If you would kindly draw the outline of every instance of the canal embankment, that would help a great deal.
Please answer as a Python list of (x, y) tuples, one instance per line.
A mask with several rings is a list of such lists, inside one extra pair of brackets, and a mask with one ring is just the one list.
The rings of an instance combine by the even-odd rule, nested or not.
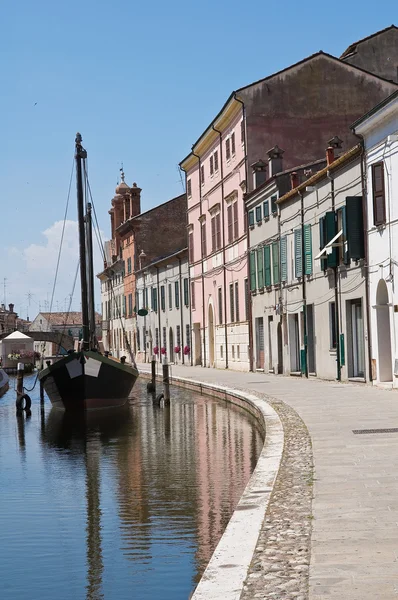
[[(278, 411), (284, 430), (284, 448), (279, 470), (243, 587), (234, 597), (246, 600), (257, 598), (326, 600), (334, 598), (355, 600), (394, 599), (398, 591), (397, 563), (398, 559), (398, 479), (396, 475), (398, 458), (398, 401), (396, 393), (360, 384), (343, 384), (333, 381), (283, 377), (260, 373), (246, 373), (174, 365), (171, 373), (175, 383), (181, 378), (252, 394)], [(208, 600), (220, 597), (215, 593), (207, 596)]]

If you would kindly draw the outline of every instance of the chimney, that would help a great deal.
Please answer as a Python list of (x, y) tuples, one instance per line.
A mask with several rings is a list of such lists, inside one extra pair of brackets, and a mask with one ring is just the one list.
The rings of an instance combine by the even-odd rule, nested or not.
[(272, 149), (267, 152), (268, 157), (269, 157), (268, 161), (269, 167), (269, 177), (271, 177), (278, 173), (282, 172), (283, 168), (282, 167), (284, 150), (280, 149), (276, 144)]
[(327, 166), (328, 166), (333, 163), (335, 159), (334, 152), (334, 148), (330, 146), (326, 149), (326, 156)]
[(14, 312), (14, 304), (10, 303), (9, 306), (9, 312), (12, 313)]
[(253, 176), (253, 189), (257, 188), (264, 183), (267, 179), (266, 167), (266, 163), (260, 159), (256, 162), (251, 165)]
[(129, 192), (130, 198), (130, 218), (134, 217), (140, 214), (141, 212), (140, 199), (140, 195), (142, 190), (136, 185), (138, 184), (134, 182)]
[(337, 151), (341, 149), (343, 141), (337, 136), (332, 137), (328, 142), (328, 146), (326, 150), (326, 155), (327, 165), (329, 166), (337, 157), (338, 153)]
[(293, 189), (299, 186), (300, 183), (298, 174), (297, 172), (293, 172), (290, 174), (291, 184), (291, 189)]

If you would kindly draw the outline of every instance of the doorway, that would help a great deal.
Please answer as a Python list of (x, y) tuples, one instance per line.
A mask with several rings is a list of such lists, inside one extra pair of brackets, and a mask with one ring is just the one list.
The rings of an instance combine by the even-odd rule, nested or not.
[(388, 292), (386, 283), (384, 279), (381, 279), (378, 284), (376, 296), (377, 326), (378, 354), (378, 362), (379, 382), (391, 382), (393, 378), (392, 369), (391, 333), (390, 324), (390, 312), (388, 302)]
[(363, 312), (361, 299), (350, 301), (351, 325), (351, 338), (352, 376), (355, 377), (365, 377), (365, 356), (364, 333)]
[(269, 372), (273, 372), (273, 357), (272, 350), (273, 328), (273, 316), (269, 316), (268, 319), (268, 366)]
[(288, 316), (289, 328), (289, 337), (290, 359), (290, 373), (296, 373), (300, 371), (300, 350), (299, 329), (299, 325), (298, 314), (296, 313)]
[(315, 336), (314, 311), (314, 307), (313, 303), (306, 306), (307, 314), (307, 346), (308, 368), (308, 373), (316, 375), (316, 363), (315, 356), (316, 358), (315, 347)]
[(283, 374), (283, 351), (282, 330), (282, 324), (280, 320), (277, 325), (277, 336), (278, 358), (278, 374)]
[(263, 317), (255, 318), (256, 342), (256, 368), (264, 371), (264, 326)]
[(214, 319), (213, 308), (211, 304), (209, 305), (208, 320), (208, 327), (209, 349), (209, 366), (212, 367), (214, 366)]

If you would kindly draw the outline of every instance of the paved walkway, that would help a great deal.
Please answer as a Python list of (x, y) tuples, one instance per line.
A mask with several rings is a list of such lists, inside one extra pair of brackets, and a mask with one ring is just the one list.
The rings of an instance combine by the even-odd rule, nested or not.
[[(285, 402), (296, 410), (307, 426), (312, 440), (315, 475), (314, 487), (309, 600), (389, 600), (398, 598), (398, 432), (355, 435), (352, 430), (398, 428), (398, 392), (381, 390), (368, 386), (270, 375), (262, 373), (244, 373), (185, 366), (171, 366), (174, 375), (256, 392)], [(146, 369), (150, 366), (139, 365)]]

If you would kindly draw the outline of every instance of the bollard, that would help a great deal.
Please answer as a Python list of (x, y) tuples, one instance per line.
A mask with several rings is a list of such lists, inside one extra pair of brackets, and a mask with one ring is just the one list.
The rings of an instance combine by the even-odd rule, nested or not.
[(42, 381), (40, 381), (40, 402), (41, 404), (44, 403), (44, 387)]
[(164, 395), (164, 399), (165, 405), (170, 403), (170, 391), (169, 370), (169, 366), (168, 361), (166, 356), (163, 361), (163, 377)]
[(16, 389), (17, 395), (17, 402), (23, 395), (23, 390), (24, 370), (24, 363), (18, 363), (17, 366), (17, 385)]
[(155, 355), (152, 355), (151, 366), (151, 378), (153, 390), (154, 393), (156, 393), (156, 362)]

